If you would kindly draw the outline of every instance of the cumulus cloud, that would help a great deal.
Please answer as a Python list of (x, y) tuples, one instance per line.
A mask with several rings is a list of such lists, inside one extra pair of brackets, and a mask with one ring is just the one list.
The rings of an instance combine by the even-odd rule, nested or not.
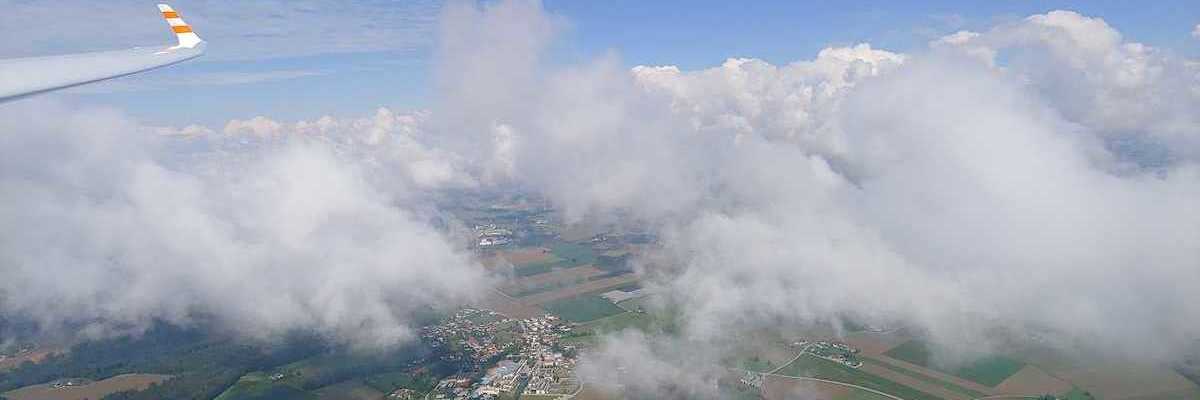
[[(1200, 147), (1200, 118), (1192, 111), (1200, 105), (1199, 70), (1195, 64), (1141, 43), (1126, 40), (1123, 35), (1100, 18), (1088, 17), (1069, 11), (1053, 11), (1046, 14), (1030, 16), (1018, 23), (998, 26), (984, 33), (961, 33), (939, 40), (939, 44), (949, 45), (1001, 65), (1010, 73), (1036, 89), (1049, 105), (1069, 120), (1083, 125), (1114, 143), (1136, 143), (1144, 153), (1161, 153), (1158, 148), (1143, 148), (1148, 146), (1170, 147), (1174, 156), (1195, 158)], [(1170, 160), (1139, 160), (1161, 163)]]
[[(45, 330), (86, 325), (85, 333), (133, 332), (156, 319), (181, 324), (205, 322), (252, 337), (269, 338), (297, 329), (313, 331), (340, 342), (366, 346), (387, 346), (414, 338), (408, 322), (413, 312), (427, 306), (446, 306), (469, 300), (488, 285), (475, 261), (445, 235), (424, 222), (430, 217), (414, 206), (397, 204), (390, 191), (367, 177), (370, 166), (339, 154), (336, 147), (316, 139), (200, 152), (212, 158), (180, 161), (167, 140), (113, 112), (67, 109), (48, 102), (20, 102), (1, 109), (4, 157), (0, 183), (4, 205), (0, 210), (0, 261), (5, 277), (0, 284), (0, 314), (31, 319)], [(260, 119), (232, 124), (234, 132), (322, 131), (362, 121), (310, 123), (288, 126)], [(394, 116), (382, 110), (369, 126), (389, 130)]]
[[(119, 154), (113, 138), (128, 121), (88, 113), (53, 122), (18, 113), (5, 121), (12, 138), (5, 149), (32, 159), (3, 163), (5, 198), (3, 254), (19, 279), (0, 286), (8, 312), (99, 317), (133, 324), (148, 318), (183, 320), (196, 310), (269, 331), (304, 325), (337, 335), (346, 326), (382, 326), (373, 337), (404, 337), (403, 305), (459, 299), (482, 286), (468, 259), (417, 218), (418, 211), (388, 204), (441, 188), (515, 184), (545, 193), (571, 221), (627, 212), (661, 233), (661, 247), (642, 271), (667, 304), (680, 310), (679, 333), (667, 339), (627, 332), (608, 339), (581, 368), (589, 380), (622, 384), (636, 394), (708, 397), (719, 371), (685, 372), (674, 366), (710, 365), (732, 349), (739, 332), (762, 327), (856, 319), (906, 325), (951, 348), (988, 348), (996, 328), (1048, 337), (1102, 351), (1164, 360), (1200, 336), (1200, 302), (1189, 282), (1200, 282), (1200, 217), (1193, 203), (1200, 195), (1199, 75), (1195, 63), (1127, 39), (1101, 19), (1057, 10), (979, 32), (958, 32), (909, 55), (861, 45), (827, 48), (810, 59), (777, 66), (757, 59), (732, 59), (714, 68), (686, 72), (673, 66), (624, 67), (615, 53), (569, 66), (543, 59), (564, 23), (532, 1), (479, 4), (454, 3), (444, 11), (438, 54), (436, 107), (429, 113), (402, 114), (382, 109), (371, 117), (285, 123), (262, 117), (229, 122), (220, 133), (196, 127), (157, 130), (216, 153), (224, 172), (179, 172), (149, 153)], [(103, 118), (108, 134), (88, 135), (86, 145), (66, 140), (88, 118)], [(57, 278), (72, 271), (104, 285), (61, 283)], [(181, 295), (157, 301), (159, 285)], [(18, 290), (46, 285), (45, 295)], [(50, 158), (53, 145), (71, 150)], [(272, 306), (246, 309), (246, 302)]]
[[(451, 15), (448, 23), (512, 34), (482, 50), (475, 47), (489, 32), (463, 31), (444, 37), (443, 60), (470, 59), (470, 67), (446, 66), (445, 82), (470, 82), (469, 99), (450, 97), (433, 114), (473, 117), (475, 128), (464, 133), (485, 157), (502, 143), (514, 177), (550, 196), (569, 218), (579, 219), (621, 210), (650, 221), (662, 233), (663, 257), (645, 272), (683, 315), (682, 344), (719, 353), (732, 333), (765, 325), (833, 321), (847, 315), (873, 321), (902, 322), (953, 348), (988, 348), (995, 328), (1084, 343), (1089, 349), (1162, 359), (1200, 338), (1200, 309), (1193, 289), (1177, 282), (1199, 282), (1200, 219), (1191, 203), (1200, 193), (1195, 141), (1200, 137), (1194, 64), (1125, 38), (1102, 20), (1062, 10), (1038, 15), (982, 33), (962, 32), (936, 42), (929, 51), (902, 55), (861, 45), (823, 50), (814, 60), (776, 66), (754, 59), (734, 59), (712, 69), (685, 72), (669, 65), (624, 69), (613, 54), (581, 65), (551, 68), (539, 59), (551, 33), (521, 29), (552, 24), (554, 18), (527, 3), (506, 3)], [(687, 358), (644, 337), (624, 336), (624, 345), (602, 347), (592, 360), (610, 366), (669, 365)], [(640, 383), (673, 392), (671, 369), (626, 372)], [(646, 356), (634, 363), (623, 349), (641, 342)], [(501, 76), (475, 73), (481, 70), (505, 71)], [(591, 368), (604, 381), (604, 368)], [(504, 140), (482, 140), (489, 133)]]

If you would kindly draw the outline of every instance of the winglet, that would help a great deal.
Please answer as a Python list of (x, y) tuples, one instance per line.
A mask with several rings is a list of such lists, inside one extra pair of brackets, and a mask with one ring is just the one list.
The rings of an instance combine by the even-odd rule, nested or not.
[(176, 35), (178, 40), (178, 45), (174, 48), (193, 48), (203, 42), (201, 38), (193, 32), (191, 28), (180, 16), (175, 10), (168, 5), (164, 4), (158, 4), (158, 8)]

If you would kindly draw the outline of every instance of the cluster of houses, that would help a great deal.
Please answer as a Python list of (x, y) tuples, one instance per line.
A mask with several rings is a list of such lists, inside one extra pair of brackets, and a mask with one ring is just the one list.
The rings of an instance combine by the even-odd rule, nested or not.
[(482, 248), (502, 246), (511, 243), (513, 232), (509, 229), (503, 228), (493, 224), (487, 225), (477, 225), (474, 229), (477, 235), (478, 241), (478, 246)]
[(518, 356), (530, 366), (528, 382), (524, 394), (563, 394), (579, 385), (574, 373), (576, 361), (572, 354), (576, 350), (573, 346), (560, 344), (560, 338), (564, 335), (570, 333), (572, 329), (570, 325), (552, 314), (541, 317), (521, 320), (523, 346)]
[(51, 382), (50, 387), (54, 389), (61, 389), (86, 385), (92, 382), (88, 380), (84, 379), (64, 379)]
[(418, 399), (422, 397), (420, 393), (414, 390), (405, 388), (400, 388), (395, 390), (388, 394), (387, 399), (404, 400), (413, 400)]
[(851, 368), (858, 368), (862, 366), (862, 362), (855, 356), (861, 351), (844, 343), (823, 341), (815, 341), (811, 342), (802, 340), (792, 343), (793, 347), (799, 348), (803, 353), (807, 353), (820, 358), (839, 363)]
[(453, 349), (442, 354), (442, 361), (457, 363), (465, 363), (469, 366), (477, 369), (499, 357), (511, 343), (500, 343), (497, 339), (499, 332), (509, 329), (510, 321), (494, 311), (465, 308), (457, 312), (440, 325), (422, 327), (421, 337), (435, 349)]
[(573, 356), (574, 348), (560, 344), (560, 338), (571, 331), (570, 324), (553, 315), (517, 320), (511, 320), (489, 310), (463, 309), (439, 325), (423, 328), (422, 335), (430, 345), (445, 350), (442, 360), (461, 364), (460, 372), (439, 381), (430, 398), (463, 400), (476, 399), (493, 399), (520, 391), (526, 394), (565, 394), (578, 387), (578, 382), (574, 376), (575, 360)]

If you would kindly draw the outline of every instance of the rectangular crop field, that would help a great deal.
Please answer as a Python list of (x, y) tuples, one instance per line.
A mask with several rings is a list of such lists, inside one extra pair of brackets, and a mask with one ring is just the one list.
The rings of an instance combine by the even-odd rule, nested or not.
[(614, 305), (610, 302), (596, 295), (583, 295), (575, 297), (558, 300), (542, 305), (545, 309), (570, 321), (577, 322), (586, 322), (613, 315), (624, 313), (624, 310)]
[(590, 245), (565, 242), (558, 242), (550, 245), (551, 250), (556, 257), (563, 260), (571, 265), (591, 264), (596, 261), (596, 256)]
[(48, 384), (33, 385), (0, 394), (9, 399), (16, 400), (71, 400), (98, 399), (113, 393), (130, 390), (143, 390), (155, 383), (160, 383), (168, 379), (168, 375), (144, 374), (126, 374), (112, 377), (107, 379), (89, 383), (79, 386), (55, 388)]
[(998, 355), (992, 355), (981, 358), (962, 366), (950, 369), (942, 368), (933, 365), (931, 353), (928, 343), (918, 340), (910, 340), (884, 353), (886, 356), (931, 369), (949, 374), (990, 387), (994, 387), (1016, 373), (1024, 367), (1024, 363), (1014, 359)]
[(782, 369), (779, 374), (791, 376), (804, 376), (831, 380), (858, 385), (894, 395), (907, 400), (941, 400), (938, 397), (867, 372), (806, 354), (800, 357), (794, 362)]

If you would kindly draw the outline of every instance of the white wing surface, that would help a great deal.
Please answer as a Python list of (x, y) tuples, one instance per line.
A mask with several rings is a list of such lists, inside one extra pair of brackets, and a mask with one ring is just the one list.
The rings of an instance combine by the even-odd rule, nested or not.
[(159, 4), (159, 9), (178, 39), (177, 45), (165, 48), (135, 49), (0, 60), (0, 103), (36, 94), (124, 76), (179, 63), (202, 55), (205, 50), (205, 43), (180, 17), (169, 5)]

